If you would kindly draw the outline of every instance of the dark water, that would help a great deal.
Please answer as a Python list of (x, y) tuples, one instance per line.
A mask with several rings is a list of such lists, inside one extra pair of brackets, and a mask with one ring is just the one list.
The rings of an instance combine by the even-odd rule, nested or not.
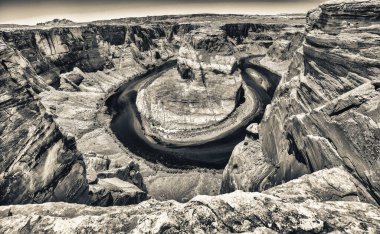
[[(227, 135), (215, 140), (198, 145), (182, 146), (158, 144), (147, 138), (144, 134), (141, 126), (140, 117), (136, 107), (137, 85), (141, 82), (151, 79), (152, 80), (157, 78), (164, 72), (173, 67), (176, 63), (168, 63), (145, 75), (127, 83), (108, 99), (106, 104), (113, 115), (111, 125), (111, 129), (119, 140), (132, 152), (152, 162), (158, 162), (170, 167), (179, 168), (188, 168), (193, 166), (219, 169), (224, 167), (228, 161), (232, 151), (235, 146), (244, 139), (246, 132), (246, 126), (239, 128)], [(270, 98), (266, 93), (262, 94), (263, 90), (257, 85), (242, 71), (243, 78), (251, 90), (259, 94), (257, 96), (262, 106), (268, 103)], [(252, 122), (260, 122), (263, 111), (263, 106), (254, 113), (252, 113)]]

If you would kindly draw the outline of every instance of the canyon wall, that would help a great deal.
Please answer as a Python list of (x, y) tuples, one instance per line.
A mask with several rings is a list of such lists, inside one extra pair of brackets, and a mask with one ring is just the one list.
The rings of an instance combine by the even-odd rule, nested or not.
[(1, 136), (0, 145), (1, 158), (0, 165), (0, 204), (25, 203), (39, 203), (51, 201), (79, 202), (84, 203), (88, 197), (88, 186), (86, 178), (86, 170), (81, 153), (77, 151), (75, 138), (62, 134), (57, 125), (38, 100), (38, 93), (51, 89), (35, 73), (28, 61), (23, 58), (19, 52), (11, 48), (0, 40), (0, 55), (1, 59), (0, 70), (0, 115), (1, 125), (0, 132)]
[[(2, 102), (1, 119), (1, 158), (2, 162), (1, 175), (1, 203), (39, 203), (49, 201), (79, 202), (95, 205), (118, 205), (134, 203), (147, 199), (146, 187), (143, 183), (138, 164), (131, 160), (96, 118), (99, 111), (104, 112), (102, 103), (111, 90), (115, 89), (123, 83), (172, 57), (175, 52), (174, 48), (178, 39), (178, 35), (192, 29), (191, 25), (173, 25), (160, 27), (118, 26), (100, 26), (90, 25), (86, 27), (55, 28), (5, 31), (0, 33), (2, 38), (1, 51)], [(122, 163), (116, 161), (119, 157), (124, 158)]]
[(253, 171), (257, 168), (262, 176), (252, 177), (247, 186), (240, 183), (236, 180), (248, 181), (241, 176), (231, 179), (234, 175), (232, 168), (225, 172), (225, 191), (230, 191), (239, 188), (244, 190), (255, 191), (264, 189), (298, 177), (304, 174), (335, 166), (342, 165), (360, 181), (366, 188), (369, 194), (379, 202), (379, 160), (380, 150), (378, 142), (380, 142), (379, 127), (380, 112), (379, 99), (380, 44), (379, 29), (379, 10), (380, 5), (378, 1), (332, 1), (323, 4), (318, 8), (309, 12), (307, 16), (306, 36), (302, 48), (296, 51), (287, 71), (284, 75), (274, 95), (272, 102), (267, 108), (259, 129), (260, 142), (255, 143), (261, 145), (262, 153), (255, 151), (255, 157), (260, 157), (261, 163), (251, 163)]
[(61, 81), (59, 75), (71, 71), (76, 67), (85, 72), (94, 72), (119, 66), (124, 66), (129, 55), (133, 55), (138, 64), (145, 67), (154, 66), (161, 60), (165, 60), (173, 56), (174, 48), (178, 34), (183, 34), (191, 30), (194, 26), (186, 24), (180, 25), (176, 24), (168, 25), (142, 26), (104, 25), (90, 25), (85, 26), (71, 27), (56, 27), (43, 29), (15, 30), (2, 32), (1, 35), (4, 41), (12, 47), (20, 51), (23, 56), (31, 63), (37, 74), (44, 78), (46, 83), (56, 88), (60, 87)]

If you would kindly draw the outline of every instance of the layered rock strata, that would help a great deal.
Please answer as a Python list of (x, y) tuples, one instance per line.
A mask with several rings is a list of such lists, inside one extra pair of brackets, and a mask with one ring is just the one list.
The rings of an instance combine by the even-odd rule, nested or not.
[[(232, 172), (226, 171), (228, 179), (225, 183), (228, 191), (240, 188), (250, 191), (262, 190), (263, 183), (267, 186), (273, 186), (298, 177), (304, 174), (339, 165), (344, 165), (348, 170), (367, 190), (379, 203), (379, 176), (378, 172), (380, 150), (377, 143), (380, 139), (378, 134), (379, 128), (379, 81), (378, 74), (380, 66), (379, 61), (379, 37), (378, 33), (379, 23), (378, 15), (380, 6), (378, 1), (331, 1), (308, 13), (307, 34), (302, 48), (296, 51), (287, 72), (283, 77), (276, 91), (272, 102), (267, 108), (259, 130), (260, 141), (253, 145), (261, 147), (262, 153), (258, 150), (248, 154), (252, 157), (262, 159), (262, 163), (251, 162), (252, 168), (265, 168), (260, 175), (267, 175), (263, 177), (252, 177), (247, 179)], [(240, 151), (239, 145), (235, 151)], [(232, 163), (239, 159), (232, 159)]]
[(184, 33), (192, 29), (191, 25), (175, 25), (164, 26), (166, 25), (149, 27), (139, 26), (109, 25), (89, 25), (78, 27), (56, 27), (44, 29), (39, 28), (26, 30), (19, 29), (1, 32), (1, 35), (8, 44), (20, 51), (23, 56), (31, 63), (37, 74), (44, 78), (47, 83), (55, 88), (59, 88), (61, 81), (59, 75), (66, 72), (70, 72), (75, 66), (84, 72), (94, 72), (109, 68), (122, 68), (130, 63), (130, 56), (132, 56), (137, 63), (144, 67), (150, 67), (173, 56), (175, 50), (174, 46), (177, 42), (176, 32)]
[(287, 70), (294, 52), (296, 50), (301, 46), (304, 38), (304, 24), (285, 24), (279, 23), (275, 24), (255, 23), (256, 24), (248, 23), (230, 23), (221, 27), (225, 30), (229, 40), (234, 43), (234, 48), (238, 51), (239, 57), (248, 58), (250, 62), (262, 66), (279, 75), (284, 74)]
[(0, 40), (0, 55), (1, 59), (0, 70), (0, 118), (1, 122), (0, 131), (1, 136), (0, 143), (0, 191), (0, 204), (25, 203), (39, 203), (51, 201), (60, 201), (85, 203), (88, 197), (88, 186), (86, 178), (86, 170), (81, 153), (77, 149), (74, 138), (63, 133), (39, 101), (38, 94), (51, 89), (35, 73), (33, 69), (29, 66), (29, 62), (21, 56), (19, 52), (11, 48)]

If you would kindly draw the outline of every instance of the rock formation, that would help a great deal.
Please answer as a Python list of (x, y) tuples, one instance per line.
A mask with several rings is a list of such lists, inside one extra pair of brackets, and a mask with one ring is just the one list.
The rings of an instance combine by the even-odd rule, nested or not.
[(81, 153), (77, 150), (74, 138), (63, 134), (59, 129), (57, 125), (38, 100), (38, 93), (51, 89), (35, 73), (30, 67), (28, 61), (21, 56), (19, 52), (7, 46), (4, 42), (0, 40), (0, 54), (1, 58), (0, 75), (1, 79), (0, 96), (1, 141), (0, 148), (1, 153), (0, 176), (0, 204), (10, 204), (39, 203), (51, 201), (86, 202), (88, 195), (88, 184), (85, 176), (86, 170)]
[[(380, 116), (380, 71), (379, 0), (334, 0), (323, 4), (308, 13), (304, 24), (304, 16), (233, 16), (229, 15), (163, 16), (112, 20), (78, 24), (67, 21), (55, 21), (36, 26), (0, 26), (0, 205), (0, 227), (0, 233), (31, 232), (120, 232), (143, 233), (219, 232), (287, 233), (294, 232), (327, 233), (333, 232), (376, 233), (380, 228), (379, 122)], [(118, 132), (113, 128), (119, 116), (130, 112), (133, 118), (116, 126), (126, 130)], [(193, 156), (200, 160), (208, 155), (211, 159), (206, 163), (195, 163), (183, 155), (193, 150)], [(154, 153), (146, 156), (137, 139), (152, 147)], [(123, 141), (130, 135), (137, 136), (134, 148)], [(162, 147), (174, 153), (166, 158)]]
[[(378, 101), (379, 97), (378, 80), (379, 65), (378, 58), (379, 37), (375, 30), (379, 27), (379, 21), (375, 16), (379, 11), (379, 3), (375, 1), (333, 1), (322, 4), (319, 8), (308, 13), (307, 33), (303, 47), (296, 52), (287, 72), (283, 77), (277, 89), (272, 102), (267, 108), (260, 126), (260, 142), (254, 142), (254, 147), (263, 149), (249, 154), (251, 158), (259, 159), (262, 161), (251, 161), (249, 166), (245, 157), (239, 160), (238, 152), (250, 150), (241, 145), (235, 149), (236, 153), (231, 159), (231, 164), (225, 172), (225, 192), (239, 188), (249, 191), (260, 191), (269, 186), (273, 186), (298, 177), (304, 174), (339, 165), (343, 165), (361, 182), (377, 201), (379, 201), (378, 169), (380, 152), (378, 147), (379, 137), (378, 133), (379, 107)], [(245, 179), (232, 171), (233, 164), (241, 160), (244, 168), (251, 168), (252, 172), (259, 169), (261, 177), (255, 176)]]
[(237, 67), (237, 60), (234, 54), (233, 44), (227, 40), (226, 33), (219, 29), (203, 27), (186, 35), (179, 49), (177, 60), (177, 71), (173, 69), (164, 74), (162, 78), (149, 83), (139, 91), (137, 98), (137, 106), (143, 118), (145, 133), (163, 142), (182, 144), (192, 144), (211, 140), (246, 123), (254, 117), (253, 113), (258, 110), (259, 103), (256, 96), (247, 88)]

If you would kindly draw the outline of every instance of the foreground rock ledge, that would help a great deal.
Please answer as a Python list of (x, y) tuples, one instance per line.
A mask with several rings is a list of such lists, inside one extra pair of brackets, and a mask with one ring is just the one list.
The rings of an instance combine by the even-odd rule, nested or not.
[[(198, 196), (186, 203), (180, 203), (173, 201), (160, 202), (156, 200), (149, 200), (136, 205), (107, 207), (107, 208), (65, 203), (48, 203), (37, 205), (16, 205), (0, 207), (0, 233), (14, 233), (18, 232), (33, 233), (39, 232), (50, 233), (117, 233), (121, 232), (140, 233), (227, 233), (251, 231), (255, 233), (298, 232), (310, 232), (314, 233), (334, 231), (352, 233), (375, 233), (380, 227), (380, 209), (376, 206), (358, 201), (366, 201), (365, 192), (351, 182), (353, 178), (342, 168), (334, 168), (320, 171), (313, 174), (304, 176), (296, 180), (271, 189), (264, 193), (249, 193), (238, 191), (228, 194), (216, 196)], [(322, 178), (326, 182), (318, 183), (312, 182), (317, 178)], [(302, 194), (291, 190), (291, 188), (300, 188)]]

